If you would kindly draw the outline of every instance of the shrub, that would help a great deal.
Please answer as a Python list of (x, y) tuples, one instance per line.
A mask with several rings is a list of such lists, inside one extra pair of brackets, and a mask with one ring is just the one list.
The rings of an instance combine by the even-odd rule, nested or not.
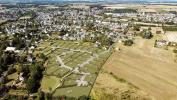
[(136, 31), (140, 31), (140, 26), (138, 25), (136, 25), (132, 28)]
[(140, 36), (143, 38), (147, 39), (151, 39), (153, 36), (151, 32), (147, 30), (142, 30), (144, 31), (140, 33)]
[(124, 43), (125, 46), (132, 46), (133, 44), (133, 40), (129, 39), (127, 40), (125, 40)]
[(176, 53), (177, 53), (177, 49), (174, 49), (173, 52)]

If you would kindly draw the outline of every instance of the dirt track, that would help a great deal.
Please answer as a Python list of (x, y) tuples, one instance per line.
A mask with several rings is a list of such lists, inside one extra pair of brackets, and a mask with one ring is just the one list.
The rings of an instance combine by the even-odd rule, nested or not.
[(124, 79), (138, 87), (144, 91), (155, 97), (158, 100), (177, 100), (177, 63), (174, 62), (172, 54), (170, 51), (154, 48), (151, 40), (145, 40), (139, 39), (141, 40), (136, 41), (136, 45), (132, 47), (119, 46), (117, 46), (121, 48), (121, 51), (117, 51), (113, 53), (113, 55), (109, 58), (104, 67), (104, 69), (110, 72), (112, 72), (119, 77)]

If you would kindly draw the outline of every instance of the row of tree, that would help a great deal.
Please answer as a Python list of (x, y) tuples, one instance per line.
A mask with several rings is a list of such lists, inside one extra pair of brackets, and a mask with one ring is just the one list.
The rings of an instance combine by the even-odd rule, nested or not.
[[(90, 42), (94, 43), (99, 42), (100, 44), (100, 46), (111, 46), (113, 44), (113, 40), (104, 34), (98, 33), (100, 32), (94, 32), (96, 33), (91, 33), (90, 35), (85, 37), (83, 40), (83, 42)], [(94, 34), (94, 37), (89, 36), (92, 34)]]

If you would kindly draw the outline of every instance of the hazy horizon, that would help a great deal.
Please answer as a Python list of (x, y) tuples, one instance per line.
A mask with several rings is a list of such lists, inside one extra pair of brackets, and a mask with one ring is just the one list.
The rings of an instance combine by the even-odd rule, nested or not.
[(13, 2), (11, 3), (16, 2), (45, 2), (43, 1), (52, 2), (59, 2), (68, 1), (70, 2), (75, 1), (79, 1), (94, 2), (130, 2), (128, 1), (133, 2), (177, 2), (177, 0), (0, 0), (0, 2)]

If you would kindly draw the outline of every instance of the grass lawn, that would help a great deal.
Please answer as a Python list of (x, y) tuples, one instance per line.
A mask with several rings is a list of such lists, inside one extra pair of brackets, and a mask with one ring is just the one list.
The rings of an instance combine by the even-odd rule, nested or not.
[(24, 95), (22, 96), (27, 95), (28, 95), (28, 92), (25, 90), (13, 90), (11, 89), (8, 93), (8, 94), (13, 95)]
[(55, 93), (52, 95), (56, 97), (59, 96), (67, 95), (69, 97), (74, 97), (78, 98), (79, 96), (83, 96), (84, 95), (88, 96), (89, 93), (91, 89), (91, 86), (85, 87), (80, 87), (74, 86), (72, 87), (73, 86), (69, 87), (61, 88), (56, 89)]
[(13, 81), (17, 79), (18, 77), (17, 71), (16, 73), (11, 74), (7, 76), (9, 80), (10, 81), (6, 84), (8, 85), (12, 85)]
[(18, 78), (18, 73), (16, 71), (15, 73), (8, 75), (8, 79), (13, 79), (14, 80)]
[(41, 87), (42, 91), (47, 92), (51, 92), (55, 90), (60, 83), (60, 78), (59, 78), (55, 76), (44, 76), (41, 83)]
[(97, 66), (94, 66), (90, 64), (89, 64), (84, 67), (80, 69), (85, 72), (86, 71), (91, 72), (89, 73), (93, 73), (98, 72)]

